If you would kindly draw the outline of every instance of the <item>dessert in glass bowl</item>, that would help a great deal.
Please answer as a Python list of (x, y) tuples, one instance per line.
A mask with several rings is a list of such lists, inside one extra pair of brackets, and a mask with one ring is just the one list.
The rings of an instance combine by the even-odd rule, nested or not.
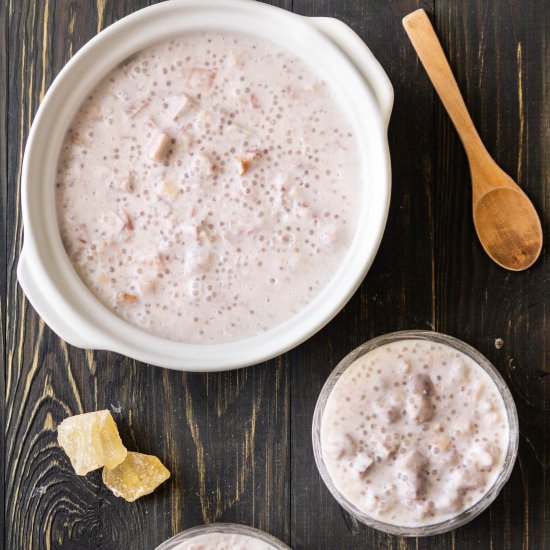
[(472, 519), (492, 502), (511, 473), (517, 451), (518, 437), (517, 414), (510, 392), (494, 367), (477, 351), (456, 339), (428, 331), (406, 331), (375, 338), (350, 354), (333, 371), (321, 393), (314, 416), (313, 439), (316, 461), (324, 480), (341, 505), (363, 522), (391, 533), (419, 536), (447, 531)]

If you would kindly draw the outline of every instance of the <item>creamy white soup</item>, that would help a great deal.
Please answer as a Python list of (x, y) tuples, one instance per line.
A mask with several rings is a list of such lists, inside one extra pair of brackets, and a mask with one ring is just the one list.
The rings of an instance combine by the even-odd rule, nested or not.
[(115, 68), (94, 89), (76, 114), (64, 141), (57, 171), (57, 209), (61, 236), (70, 259), (85, 284), (103, 304), (129, 323), (161, 337), (188, 343), (218, 343), (234, 341), (260, 334), (288, 320), (313, 300), (334, 275), (353, 240), (361, 198), (362, 168), (353, 124), (347, 119), (333, 90), (297, 57), (269, 42), (249, 36), (220, 32), (203, 32), (169, 40), (147, 48)]

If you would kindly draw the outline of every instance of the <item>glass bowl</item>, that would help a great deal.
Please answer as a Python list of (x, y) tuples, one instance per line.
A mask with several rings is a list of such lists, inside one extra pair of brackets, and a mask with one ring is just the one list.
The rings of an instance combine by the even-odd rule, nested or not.
[(175, 548), (180, 544), (202, 535), (214, 533), (231, 534), (244, 535), (264, 542), (270, 545), (277, 550), (292, 550), (287, 545), (274, 537), (258, 529), (244, 525), (229, 523), (213, 523), (213, 524), (198, 526), (188, 529), (170, 538), (157, 547), (156, 550), (171, 550)]
[[(324, 482), (334, 497), (345, 510), (362, 523), (387, 533), (404, 536), (429, 536), (450, 531), (469, 522), (487, 508), (495, 499), (510, 476), (516, 459), (518, 449), (519, 433), (517, 410), (511, 394), (504, 380), (494, 366), (478, 351), (462, 341), (447, 335), (431, 331), (411, 330), (391, 333), (377, 337), (363, 344), (351, 352), (336, 366), (323, 386), (314, 411), (312, 430), (313, 449), (318, 470)], [(356, 506), (347, 500), (336, 487), (331, 478), (323, 458), (321, 443), (321, 426), (327, 401), (334, 387), (344, 372), (355, 360), (378, 347), (398, 341), (411, 339), (429, 341), (449, 346), (463, 353), (477, 363), (489, 376), (496, 386), (504, 402), (509, 428), (508, 446), (503, 464), (495, 481), (482, 498), (470, 507), (451, 518), (434, 524), (418, 526), (401, 526), (380, 521), (359, 510)]]

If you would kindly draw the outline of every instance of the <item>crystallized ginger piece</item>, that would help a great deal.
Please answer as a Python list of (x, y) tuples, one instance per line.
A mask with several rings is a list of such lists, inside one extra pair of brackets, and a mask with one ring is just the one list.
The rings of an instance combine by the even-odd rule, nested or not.
[(66, 419), (58, 426), (58, 442), (68, 456), (75, 471), (79, 475), (85, 475), (89, 472), (104, 466), (114, 468), (126, 459), (127, 451), (120, 438), (116, 424), (108, 410), (104, 410), (73, 416)]
[(131, 502), (143, 496), (153, 492), (158, 486), (170, 477), (170, 472), (164, 466), (157, 457), (135, 452), (128, 452), (126, 459), (120, 464), (112, 469), (106, 467), (103, 469), (102, 476), (104, 484), (112, 491), (115, 496), (124, 498), (126, 501)]

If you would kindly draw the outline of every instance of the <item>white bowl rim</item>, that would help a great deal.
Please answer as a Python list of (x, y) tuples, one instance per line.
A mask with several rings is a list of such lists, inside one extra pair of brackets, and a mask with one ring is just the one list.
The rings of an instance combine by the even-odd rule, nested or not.
[[(21, 286), (40, 315), (62, 338), (79, 347), (111, 350), (148, 363), (179, 370), (194, 371), (228, 370), (262, 362), (295, 347), (318, 331), (336, 315), (360, 285), (374, 258), (380, 244), (388, 213), (391, 186), (390, 163), (386, 132), (393, 99), (393, 91), (387, 77), (368, 49), (351, 29), (339, 21), (325, 18), (306, 18), (268, 5), (246, 0), (172, 0), (145, 8), (125, 17), (90, 40), (64, 67), (46, 94), (33, 123), (26, 146), (23, 164), (21, 197), (25, 234), (24, 245), (18, 267), (18, 276)], [(153, 25), (180, 16), (182, 26), (191, 15), (207, 16), (210, 22), (215, 14), (231, 20), (230, 15), (263, 25), (279, 25), (288, 33), (290, 28), (305, 45), (306, 40), (323, 49), (323, 56), (338, 61), (348, 80), (352, 93), (361, 97), (361, 115), (368, 114), (369, 130), (364, 132), (377, 157), (377, 184), (376, 208), (371, 208), (368, 223), (375, 228), (366, 238), (358, 231), (342, 265), (331, 281), (309, 305), (282, 325), (252, 338), (223, 344), (197, 345), (175, 342), (157, 337), (125, 322), (100, 303), (84, 285), (72, 267), (65, 252), (59, 253), (60, 239), (56, 221), (50, 222), (42, 204), (52, 198), (46, 195), (39, 201), (40, 193), (54, 192), (53, 180), (50, 191), (43, 183), (48, 161), (48, 118), (52, 118), (56, 102), (71, 98), (65, 94), (70, 82), (81, 76), (87, 60), (115, 44), (128, 45), (140, 29), (150, 28), (149, 44), (167, 36), (157, 30), (153, 32)], [(103, 75), (112, 66), (102, 59)], [(128, 56), (116, 51), (117, 63)]]

